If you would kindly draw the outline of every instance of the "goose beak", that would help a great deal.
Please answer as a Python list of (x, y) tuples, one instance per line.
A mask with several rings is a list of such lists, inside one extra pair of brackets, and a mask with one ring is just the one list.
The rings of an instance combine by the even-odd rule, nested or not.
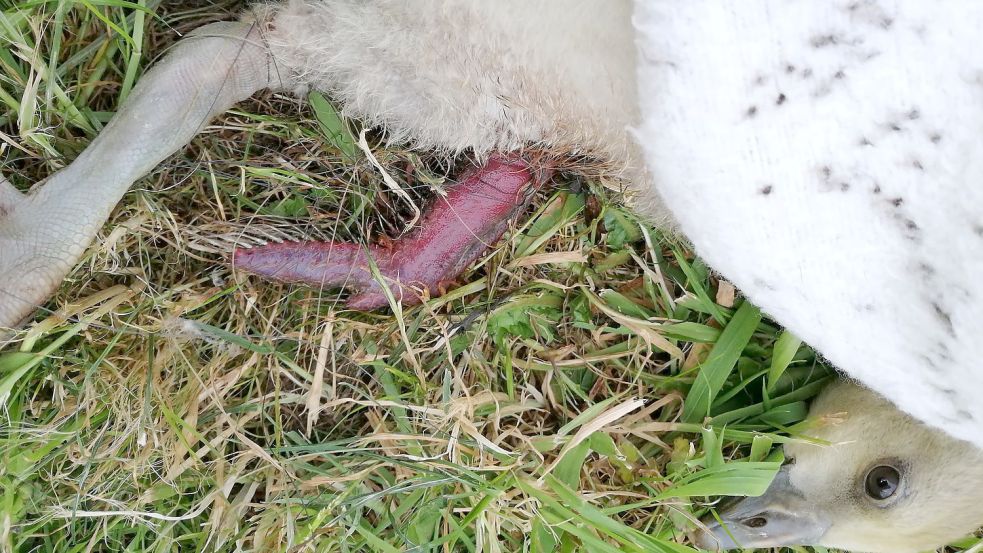
[(705, 517), (703, 521), (706, 527), (695, 536), (695, 544), (702, 549), (713, 551), (747, 548), (761, 548), (816, 544), (828, 530), (830, 524), (825, 514), (807, 501), (801, 492), (790, 483), (789, 472), (790, 466), (781, 469), (772, 484), (762, 496), (745, 498), (719, 513), (720, 523), (714, 517)]

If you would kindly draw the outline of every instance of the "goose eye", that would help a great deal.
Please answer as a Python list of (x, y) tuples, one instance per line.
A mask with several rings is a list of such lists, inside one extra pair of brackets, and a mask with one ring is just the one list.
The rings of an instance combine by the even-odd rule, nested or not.
[(873, 499), (878, 500), (885, 500), (893, 496), (897, 491), (900, 485), (901, 477), (899, 470), (892, 466), (884, 465), (873, 468), (867, 475), (865, 481), (865, 489), (868, 496)]

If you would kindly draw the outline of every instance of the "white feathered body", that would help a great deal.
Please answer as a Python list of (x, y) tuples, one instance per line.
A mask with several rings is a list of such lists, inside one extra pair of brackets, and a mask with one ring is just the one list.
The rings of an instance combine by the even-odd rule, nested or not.
[(684, 232), (711, 266), (739, 285), (742, 292), (845, 371), (919, 419), (983, 447), (983, 67), (983, 51), (978, 46), (979, 29), (983, 28), (983, 3), (961, 1), (856, 1), (850, 2), (703, 0), (683, 2), (640, 2), (637, 19), (642, 37), (640, 89), (661, 92), (643, 99), (645, 125), (640, 134), (658, 187)]
[(349, 116), (386, 130), (390, 139), (420, 148), (456, 153), (468, 150), (480, 155), (495, 151), (512, 151), (532, 146), (600, 161), (628, 180), (640, 181), (643, 164), (627, 129), (639, 122), (635, 75), (635, 45), (631, 27), (632, 4), (627, 0), (568, 0), (475, 2), (470, 0), (383, 0), (368, 2), (353, 1), (296, 0), (268, 7), (253, 16), (269, 22), (265, 36), (286, 88), (315, 88), (329, 93)]

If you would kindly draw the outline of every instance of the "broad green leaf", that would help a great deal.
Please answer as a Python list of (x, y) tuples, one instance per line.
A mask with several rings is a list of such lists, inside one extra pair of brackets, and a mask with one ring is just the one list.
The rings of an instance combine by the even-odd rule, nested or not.
[(554, 553), (557, 542), (554, 536), (554, 531), (545, 524), (542, 519), (538, 518), (534, 520), (530, 537), (530, 549), (532, 553)]
[(703, 443), (705, 454), (705, 464), (706, 468), (716, 468), (725, 464), (720, 441), (713, 429), (709, 428), (702, 429)]
[(687, 396), (684, 406), (683, 421), (691, 423), (699, 422), (709, 415), (709, 408), (735, 366), (742, 352), (749, 342), (761, 319), (761, 312), (749, 301), (744, 301), (734, 314), (706, 359), (701, 365), (696, 379)]
[(722, 333), (719, 329), (707, 325), (694, 322), (682, 322), (662, 326), (663, 333), (668, 337), (694, 342), (705, 343), (713, 343), (717, 341)]
[(767, 457), (774, 443), (770, 437), (763, 435), (754, 436), (751, 447), (751, 451), (748, 459), (753, 462), (762, 461)]
[(0, 374), (16, 370), (21, 368), (36, 359), (38, 355), (31, 352), (10, 352), (8, 353), (0, 354)]
[(613, 290), (603, 290), (597, 295), (609, 306), (624, 315), (645, 320), (650, 318), (653, 315), (643, 307), (635, 303), (625, 296)]
[(683, 478), (657, 496), (659, 500), (700, 496), (759, 496), (765, 492), (781, 467), (781, 461), (763, 461), (759, 462), (732, 462), (712, 468), (708, 468)]
[(768, 390), (772, 391), (780, 378), (792, 361), (802, 343), (801, 340), (786, 330), (781, 333), (774, 345), (771, 365), (768, 374)]
[(563, 458), (559, 462), (553, 472), (559, 480), (572, 487), (578, 487), (584, 463), (591, 450), (589, 440), (585, 440), (573, 448), (563, 452)]
[(346, 156), (350, 160), (355, 160), (358, 153), (358, 148), (354, 137), (343, 119), (331, 103), (319, 92), (311, 92), (309, 96), (309, 101), (322, 130), (328, 141)]
[(808, 413), (808, 404), (804, 401), (785, 404), (770, 409), (761, 415), (761, 419), (769, 424), (781, 428), (793, 424), (805, 419)]
[(524, 235), (514, 250), (514, 257), (517, 259), (530, 254), (552, 238), (559, 230), (574, 221), (585, 206), (583, 195), (559, 192), (556, 196), (542, 207), (534, 216)]
[(604, 223), (607, 230), (606, 239), (608, 246), (615, 250), (620, 250), (627, 244), (633, 243), (642, 239), (643, 235), (636, 222), (623, 210), (615, 207), (611, 207), (605, 210), (604, 219)]

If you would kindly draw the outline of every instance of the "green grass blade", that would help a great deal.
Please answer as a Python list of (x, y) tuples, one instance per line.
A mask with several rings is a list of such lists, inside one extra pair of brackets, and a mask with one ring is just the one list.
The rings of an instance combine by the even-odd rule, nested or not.
[(316, 91), (309, 94), (308, 99), (323, 132), (328, 141), (346, 156), (350, 160), (357, 160), (358, 148), (355, 138), (342, 117), (330, 102), (321, 94)]
[(661, 500), (710, 496), (758, 496), (764, 493), (781, 467), (781, 461), (761, 461), (759, 462), (733, 462), (700, 471), (681, 479), (678, 483), (659, 494), (656, 499)]
[(727, 325), (705, 361), (701, 366), (698, 375), (685, 401), (683, 418), (684, 422), (694, 423), (701, 421), (710, 414), (709, 410), (715, 398), (722, 388), (744, 349), (748, 344), (762, 317), (760, 311), (748, 301), (744, 301), (735, 313)]
[(774, 346), (772, 359), (767, 379), (769, 392), (773, 391), (779, 379), (788, 367), (792, 361), (802, 343), (802, 341), (790, 332), (786, 330), (781, 333)]

